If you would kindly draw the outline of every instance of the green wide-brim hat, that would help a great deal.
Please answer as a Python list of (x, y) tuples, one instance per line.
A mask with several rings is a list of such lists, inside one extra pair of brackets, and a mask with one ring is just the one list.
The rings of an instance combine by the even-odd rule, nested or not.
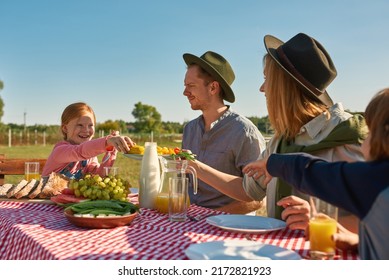
[(231, 103), (235, 102), (235, 96), (230, 86), (231, 86), (235, 78), (235, 75), (230, 64), (225, 58), (220, 55), (212, 51), (208, 51), (200, 57), (198, 57), (192, 54), (186, 53), (183, 56), (184, 61), (188, 66), (194, 64), (198, 65), (213, 77), (220, 85), (223, 90), (223, 99)]
[(327, 106), (332, 106), (333, 102), (326, 90), (330, 83), (334, 80), (337, 75), (337, 72), (330, 56), (321, 44), (311, 37), (303, 33), (299, 33), (285, 43), (273, 36), (267, 34), (264, 38), (264, 43), (268, 53), (287, 74), (297, 81), (300, 85), (304, 87), (311, 97), (319, 100)]

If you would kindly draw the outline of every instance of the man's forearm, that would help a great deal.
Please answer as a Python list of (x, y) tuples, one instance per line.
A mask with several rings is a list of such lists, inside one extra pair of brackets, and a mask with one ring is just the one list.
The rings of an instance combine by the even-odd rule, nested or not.
[(190, 165), (196, 169), (198, 178), (219, 191), (228, 196), (237, 200), (249, 202), (254, 200), (249, 197), (246, 194), (242, 186), (243, 182), (243, 177), (236, 176), (221, 172), (197, 160), (190, 163)]

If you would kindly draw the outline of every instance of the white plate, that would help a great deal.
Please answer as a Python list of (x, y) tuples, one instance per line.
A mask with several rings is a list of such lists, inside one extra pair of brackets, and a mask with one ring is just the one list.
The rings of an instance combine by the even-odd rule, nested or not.
[(241, 215), (219, 215), (215, 216), (207, 217), (206, 222), (214, 226), (227, 230), (236, 232), (253, 233), (262, 233), (282, 229), (286, 227), (286, 223), (281, 220), (261, 216)]
[[(128, 158), (138, 160), (142, 160), (143, 156), (144, 155), (138, 154), (129, 154), (123, 153), (124, 156)], [(168, 159), (171, 158), (171, 155), (163, 155), (163, 157)]]
[(139, 188), (130, 188), (131, 195), (132, 194), (138, 194), (139, 192)]
[(136, 154), (129, 154), (123, 153), (124, 156), (128, 158), (138, 160), (142, 160), (143, 156), (144, 155)]
[(298, 260), (302, 259), (300, 255), (293, 251), (277, 246), (264, 244), (254, 241), (239, 240), (239, 241), (231, 240), (233, 241), (214, 241), (190, 245), (185, 251), (187, 257), (192, 260), (256, 260), (260, 259), (265, 260)]

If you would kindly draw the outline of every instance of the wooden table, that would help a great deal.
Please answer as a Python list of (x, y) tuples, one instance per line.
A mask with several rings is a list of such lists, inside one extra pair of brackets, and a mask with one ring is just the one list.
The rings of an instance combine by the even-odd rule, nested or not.
[[(107, 259), (138, 259), (169, 260), (188, 259), (184, 252), (191, 244), (219, 240), (246, 240), (248, 234), (226, 231), (208, 224), (205, 219), (199, 221), (173, 222), (169, 221), (166, 214), (162, 214), (154, 210), (144, 209), (130, 225), (108, 229), (89, 229), (79, 228), (71, 224), (64, 216), (62, 207), (45, 203), (34, 203), (14, 201), (0, 201), (0, 260), (24, 260), (77, 259), (84, 260)], [(294, 250), (304, 258), (308, 258), (309, 242), (306, 242), (303, 232), (285, 229), (261, 234), (250, 234), (251, 238), (263, 243), (275, 245)], [(189, 212), (190, 216), (216, 214), (226, 214), (194, 205), (190, 205)], [(358, 255), (338, 251), (336, 259), (357, 259)]]

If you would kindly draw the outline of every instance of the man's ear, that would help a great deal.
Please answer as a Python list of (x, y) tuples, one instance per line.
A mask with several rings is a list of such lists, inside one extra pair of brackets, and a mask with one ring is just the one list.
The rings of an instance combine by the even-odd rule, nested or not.
[(210, 87), (211, 91), (213, 91), (219, 93), (221, 91), (220, 86), (220, 85), (217, 81), (213, 81), (211, 85), (211, 89)]

